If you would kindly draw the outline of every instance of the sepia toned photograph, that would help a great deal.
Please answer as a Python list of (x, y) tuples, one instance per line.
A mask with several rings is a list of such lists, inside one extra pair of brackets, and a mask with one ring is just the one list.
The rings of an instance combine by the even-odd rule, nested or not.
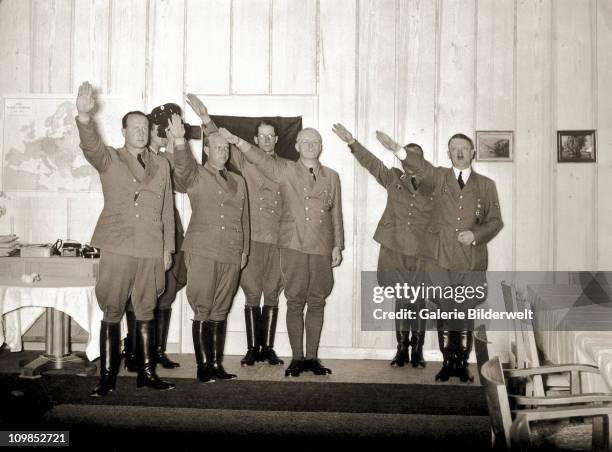
[(596, 162), (596, 139), (595, 130), (578, 130), (574, 131), (557, 131), (558, 162), (561, 163), (571, 162), (576, 163), (592, 163)]
[(479, 161), (504, 161), (511, 162), (513, 159), (513, 131), (476, 131), (477, 154), (476, 159)]

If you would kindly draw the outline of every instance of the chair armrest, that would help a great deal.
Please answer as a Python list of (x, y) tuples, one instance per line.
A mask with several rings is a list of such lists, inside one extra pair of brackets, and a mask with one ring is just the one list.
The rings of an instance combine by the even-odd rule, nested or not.
[(558, 365), (554, 365), (520, 369), (505, 369), (504, 372), (505, 376), (509, 378), (514, 378), (560, 373), (572, 372), (599, 373), (599, 369), (597, 366), (582, 364), (562, 364)]
[(517, 395), (509, 395), (509, 399), (513, 400), (519, 405), (545, 406), (552, 405), (566, 405), (580, 403), (580, 404), (593, 403), (612, 403), (612, 394), (594, 393), (578, 395), (562, 395), (551, 397), (533, 397)]

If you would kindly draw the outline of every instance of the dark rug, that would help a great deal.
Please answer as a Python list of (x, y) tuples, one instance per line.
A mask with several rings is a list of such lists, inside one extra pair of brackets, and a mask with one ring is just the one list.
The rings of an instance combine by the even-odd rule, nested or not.
[(10, 392), (20, 391), (37, 402), (38, 407), (46, 407), (67, 404), (164, 407), (210, 409), (275, 411), (411, 414), (474, 416), (487, 416), (487, 410), (483, 389), (479, 386), (450, 386), (395, 384), (321, 383), (305, 382), (275, 382), (239, 380), (202, 384), (193, 379), (173, 379), (178, 387), (174, 390), (161, 393), (146, 389), (136, 389), (134, 377), (119, 377), (116, 391), (105, 398), (93, 398), (88, 395), (97, 382), (98, 377), (81, 377), (70, 375), (45, 376), (37, 380), (23, 380), (12, 374), (0, 374), (0, 404)]

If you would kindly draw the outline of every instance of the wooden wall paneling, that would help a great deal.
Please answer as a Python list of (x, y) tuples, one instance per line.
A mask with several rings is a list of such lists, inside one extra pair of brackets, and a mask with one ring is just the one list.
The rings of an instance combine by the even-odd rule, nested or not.
[(69, 91), (76, 93), (80, 84), (87, 79), (98, 91), (98, 93), (104, 94), (108, 92), (110, 13), (109, 3), (105, 0), (79, 0), (74, 3), (74, 17), (72, 51), (72, 85)]
[[(514, 65), (515, 9), (515, 0), (496, 1), (490, 0), (477, 0), (476, 91), (476, 130), (500, 130), (511, 131), (515, 129), (515, 102), (514, 83), (515, 69)], [(513, 249), (514, 239), (514, 186), (515, 164), (506, 162), (477, 162), (474, 166), (477, 171), (493, 179), (496, 184), (505, 226), (500, 233), (489, 245), (489, 270), (512, 270), (514, 266), (514, 253)]]
[(146, 78), (147, 0), (113, 0), (111, 6), (111, 32), (110, 55), (110, 68), (109, 73), (111, 94), (120, 96), (126, 100), (129, 110), (145, 109), (145, 94)]
[[(554, 21), (553, 26), (555, 41), (556, 100), (557, 130), (580, 129), (594, 129), (593, 65), (592, 56), (592, 30), (594, 25), (592, 19), (591, 0), (561, 0), (553, 3)], [(556, 270), (590, 270), (595, 267), (594, 245), (597, 238), (593, 236), (594, 228), (594, 180), (596, 165), (588, 164), (563, 163), (557, 165), (556, 190)]]
[(30, 15), (30, 1), (12, 0), (0, 2), (0, 61), (2, 61), (2, 71), (0, 71), (0, 95), (5, 95), (11, 93), (26, 92), (30, 89), (31, 59), (30, 40), (31, 36)]
[[(394, 137), (395, 129), (396, 46), (396, 2), (388, 0), (383, 2), (379, 1), (359, 1), (358, 30), (359, 35), (358, 50), (358, 129), (356, 135), (360, 142), (384, 161), (387, 166), (394, 165), (394, 157), (379, 144), (375, 137), (375, 131), (380, 129)], [(356, 165), (356, 180), (357, 194), (355, 215), (359, 220), (356, 226), (356, 262), (355, 271), (375, 271), (377, 267), (379, 246), (372, 238), (386, 202), (386, 191), (361, 165)], [(364, 348), (390, 348), (392, 344), (391, 335), (387, 332), (360, 332), (357, 336), (357, 346)], [(358, 274), (356, 290), (360, 291), (360, 276)], [(357, 321), (361, 321), (361, 306), (359, 305)]]
[[(0, 60), (3, 64), (0, 74), (0, 97), (13, 93), (21, 93), (30, 91), (31, 67), (31, 61), (30, 2), (15, 0), (0, 2)], [(4, 115), (3, 108), (0, 104), (0, 157), (7, 151), (3, 149)], [(0, 233), (4, 234), (10, 232), (10, 216), (0, 217)], [(0, 205), (8, 206), (8, 200), (0, 198)], [(0, 170), (0, 192), (2, 189), (2, 170)]]
[(32, 67), (31, 92), (40, 93), (62, 93), (69, 92), (71, 87), (71, 40), (72, 18), (72, 0), (34, 0), (32, 4), (32, 31), (33, 35), (32, 48)]
[(186, 11), (185, 16), (186, 23), (185, 38), (185, 59), (184, 63), (185, 71), (185, 88), (186, 92), (213, 94), (230, 94), (230, 74), (231, 0), (185, 0)]
[(612, 191), (612, 104), (610, 100), (612, 96), (612, 2), (597, 0), (596, 21), (597, 39), (596, 44), (597, 54), (597, 90), (596, 103), (598, 108), (596, 125), (597, 129), (597, 176), (598, 188), (596, 205), (598, 225), (597, 229), (598, 235), (597, 243), (598, 247), (597, 268), (604, 271), (612, 271), (612, 235), (610, 231), (612, 224), (612, 203), (610, 199)]
[(516, 255), (516, 269), (521, 271), (552, 270), (553, 266), (552, 217), (552, 191), (553, 171), (556, 159), (551, 107), (552, 74), (551, 65), (551, 1), (535, 2), (528, 0), (518, 0), (517, 5), (517, 120), (515, 139), (515, 164), (517, 168), (515, 196), (517, 200), (515, 243)]
[(435, 106), (433, 101), (436, 90), (436, 2), (421, 0), (401, 0), (399, 4), (399, 19), (397, 37), (398, 55), (396, 117), (397, 136), (401, 143), (415, 142), (422, 146), (426, 158), (431, 161), (434, 154), (434, 134)]
[(334, 287), (325, 309), (325, 321), (321, 341), (321, 356), (326, 357), (326, 347), (352, 347), (354, 331), (359, 330), (360, 324), (355, 316), (359, 291), (355, 284), (355, 245), (354, 241), (355, 205), (355, 161), (348, 148), (331, 130), (333, 124), (339, 122), (355, 133), (356, 121), (356, 22), (355, 18), (357, 5), (356, 0), (333, 0), (320, 3), (319, 48), (319, 68), (318, 127), (323, 139), (322, 163), (338, 172), (340, 176), (343, 216), (345, 246), (342, 264), (334, 270)]
[(438, 92), (437, 105), (438, 109), (437, 126), (437, 164), (443, 166), (451, 166), (447, 154), (447, 141), (454, 133), (463, 133), (473, 137), (474, 127), (475, 69), (475, 17), (476, 13), (475, 0), (441, 0), (439, 8), (439, 47)]
[[(317, 50), (317, 0), (304, 0), (299, 2), (288, 0), (277, 0), (272, 2), (272, 31), (271, 54), (272, 94), (316, 94)], [(343, 11), (339, 9), (336, 14), (343, 15), (351, 10)]]
[(82, 196), (69, 198), (68, 203), (68, 210), (69, 214), (67, 219), (68, 225), (66, 233), (67, 237), (61, 237), (78, 241), (81, 243), (89, 243), (99, 216), (104, 204), (103, 196), (100, 194), (90, 194)]
[(270, 26), (271, 0), (232, 0), (231, 71), (231, 94), (266, 94), (270, 92)]
[(184, 56), (185, 16), (185, 5), (184, 0), (159, 0), (150, 3), (149, 14), (148, 44), (147, 79), (147, 112), (159, 105), (171, 102), (184, 106), (184, 99), (183, 90), (184, 86), (183, 73)]

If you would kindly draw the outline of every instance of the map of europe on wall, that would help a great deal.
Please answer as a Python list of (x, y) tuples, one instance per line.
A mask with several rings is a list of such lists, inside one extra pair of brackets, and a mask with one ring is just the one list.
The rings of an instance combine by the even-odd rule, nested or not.
[[(32, 97), (4, 98), (4, 119), (2, 131), (2, 179), (1, 190), (8, 192), (54, 192), (59, 193), (82, 192), (101, 192), (101, 187), (99, 177), (96, 171), (85, 159), (79, 145), (79, 137), (75, 122), (76, 110), (74, 96)], [(121, 131), (121, 116), (124, 111), (122, 99), (101, 98), (95, 117), (98, 128), (106, 144), (119, 147), (123, 142)]]

